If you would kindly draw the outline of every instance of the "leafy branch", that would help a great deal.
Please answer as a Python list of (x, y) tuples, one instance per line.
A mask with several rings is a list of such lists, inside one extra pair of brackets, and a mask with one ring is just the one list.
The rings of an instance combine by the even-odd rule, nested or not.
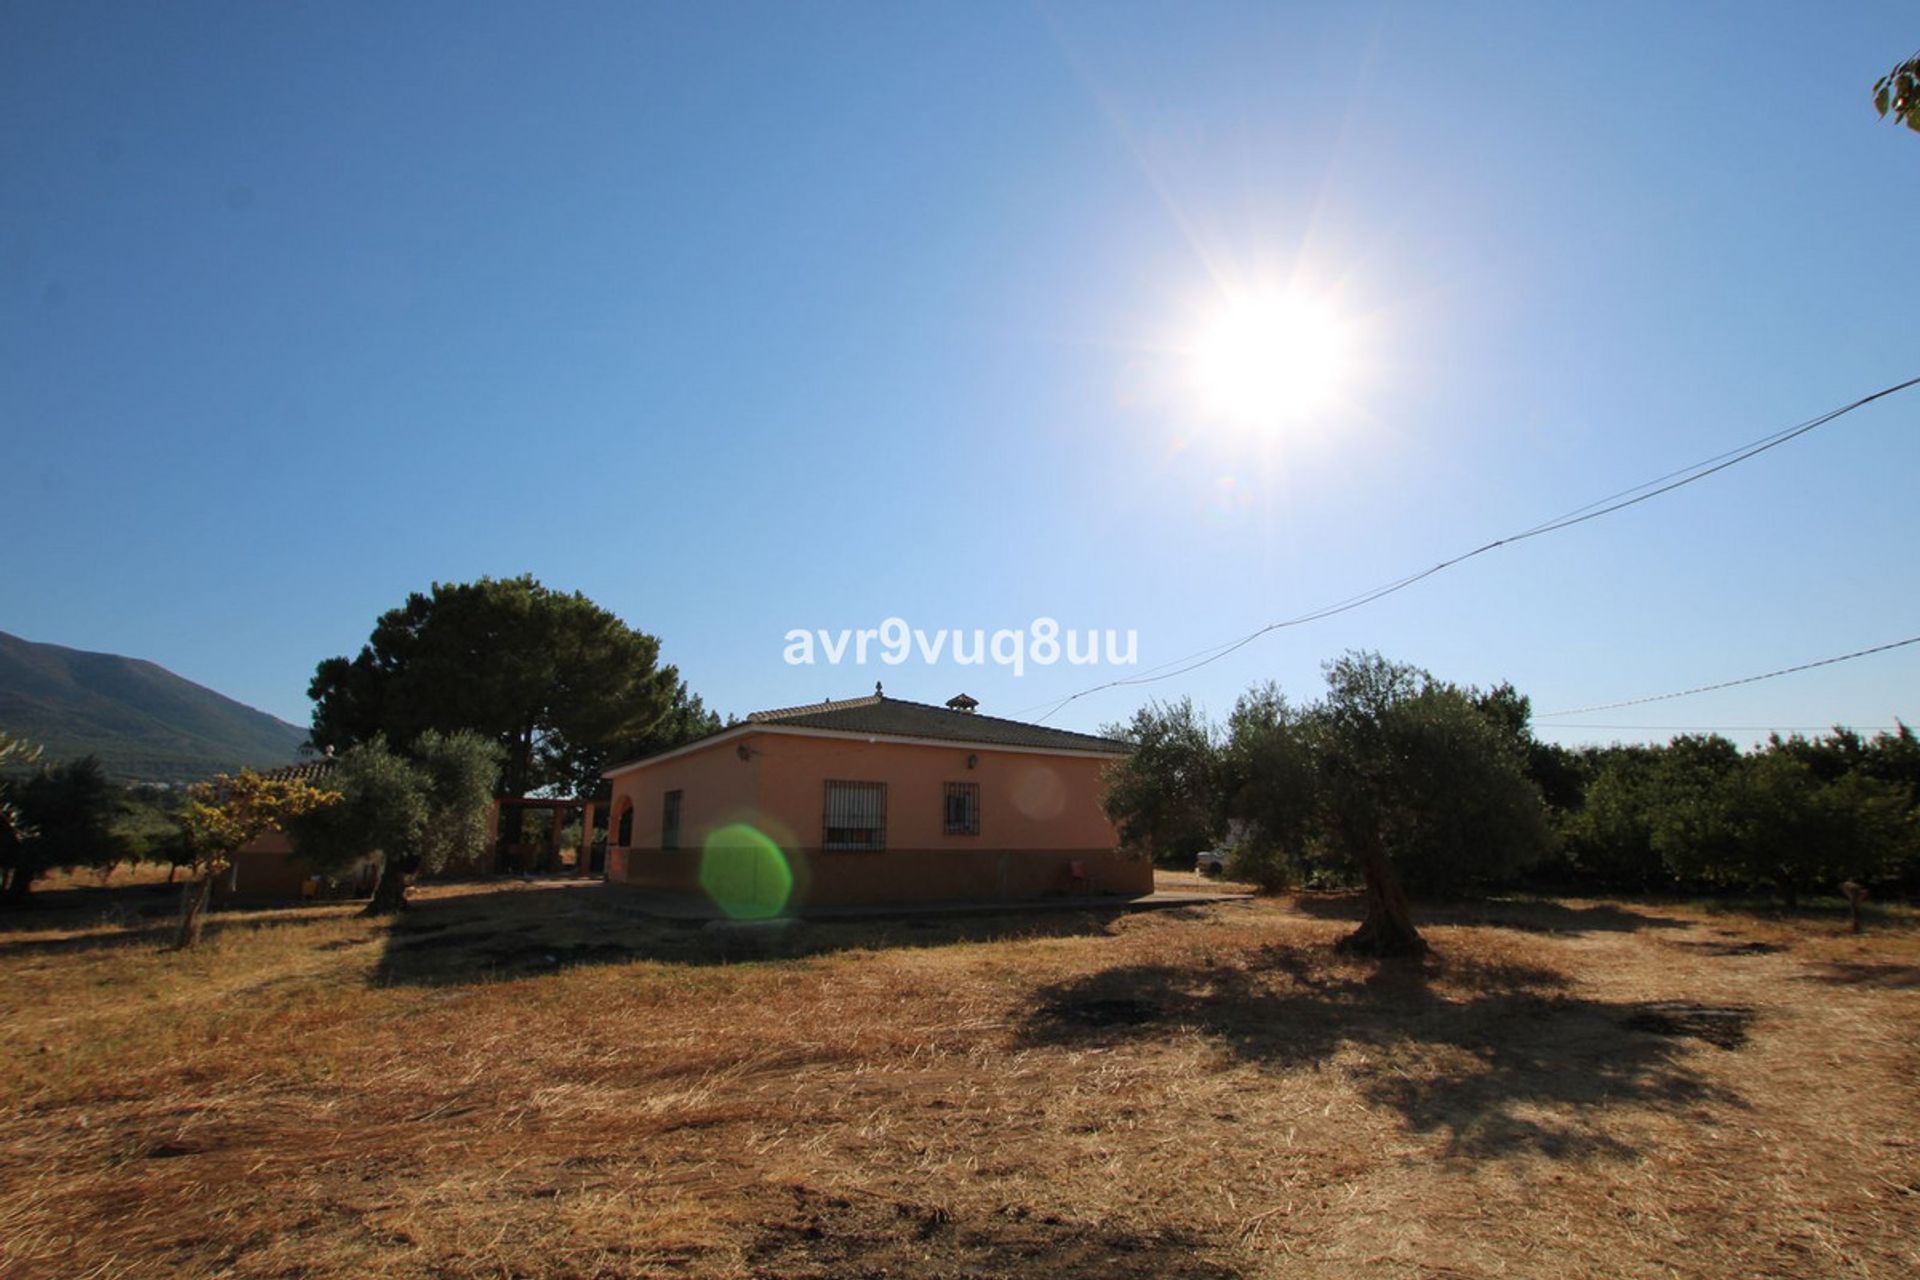
[(1876, 111), (1882, 119), (1891, 118), (1912, 130), (1920, 133), (1920, 52), (1875, 82), (1873, 100)]

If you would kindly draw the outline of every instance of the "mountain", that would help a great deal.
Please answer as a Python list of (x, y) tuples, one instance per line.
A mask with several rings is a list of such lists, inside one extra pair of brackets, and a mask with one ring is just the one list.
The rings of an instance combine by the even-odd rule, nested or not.
[(271, 766), (295, 761), (307, 731), (183, 678), (149, 661), (32, 642), (0, 631), (0, 729), (43, 746), (46, 760), (63, 760), (87, 754), (98, 755), (110, 774), (123, 779), (180, 783), (247, 766)]

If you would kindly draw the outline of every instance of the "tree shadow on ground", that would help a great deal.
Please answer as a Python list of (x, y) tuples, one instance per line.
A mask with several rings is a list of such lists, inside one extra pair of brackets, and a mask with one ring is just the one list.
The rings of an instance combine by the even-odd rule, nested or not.
[(1883, 989), (1920, 989), (1920, 965), (1891, 963), (1851, 962), (1827, 962), (1817, 966), (1813, 972), (1802, 975), (1802, 980), (1837, 986), (1858, 986)]
[(553, 889), (529, 889), (510, 883), (488, 891), (418, 901), (395, 921), (371, 981), (379, 985), (459, 985), (552, 973), (581, 965), (649, 961), (698, 966), (793, 960), (851, 950), (921, 948), (1000, 940), (1103, 936), (1111, 931), (1113, 912), (1066, 909), (1035, 914), (920, 916), (850, 920), (733, 922), (654, 917), (634, 912), (625, 890), (588, 883)]
[(1119, 1221), (1078, 1222), (1012, 1205), (992, 1214), (954, 1214), (942, 1206), (893, 1201), (866, 1193), (857, 1197), (794, 1185), (780, 1198), (772, 1198), (745, 1251), (754, 1276), (777, 1276), (787, 1280), (842, 1280), (847, 1277), (917, 1276), (932, 1280), (967, 1280), (986, 1275), (1021, 1280), (1234, 1280), (1240, 1274), (1223, 1248), (1196, 1231), (1163, 1228), (1136, 1230)]
[[(170, 946), (180, 917), (180, 885), (137, 885), (109, 891), (89, 890), (84, 900), (40, 903), (0, 916), (0, 960), (48, 955), (74, 955), (125, 948)], [(345, 914), (360, 904), (300, 902), (274, 906), (249, 905), (228, 909), (217, 906), (204, 917), (203, 939), (209, 939), (228, 929), (252, 930), (308, 923)]]
[(165, 910), (177, 910), (181, 888), (179, 883), (134, 883), (106, 886), (87, 885), (58, 888), (36, 888), (25, 901), (0, 901), (0, 935), (60, 928), (85, 928), (107, 919), (125, 922), (156, 915)]
[(1552, 1158), (1636, 1154), (1609, 1114), (1624, 1106), (1686, 1111), (1710, 1104), (1744, 1106), (1738, 1094), (1710, 1082), (1688, 1063), (1700, 1046), (1683, 1025), (1664, 1035), (1647, 1029), (1650, 1006), (1573, 996), (1566, 978), (1552, 971), (1456, 958), (1372, 966), (1334, 962), (1319, 953), (1273, 945), (1247, 966), (1138, 966), (1113, 969), (1043, 988), (1020, 1036), (1027, 1045), (1093, 1047), (1188, 1030), (1212, 1039), (1239, 1060), (1276, 1070), (1338, 1066), (1368, 1104), (1393, 1109), (1413, 1132), (1445, 1134), (1448, 1154), (1470, 1158), (1530, 1152)]
[[(1646, 929), (1684, 929), (1694, 927), (1694, 921), (1612, 903), (1572, 906), (1550, 900), (1518, 899), (1491, 899), (1478, 901), (1414, 904), (1415, 925), (1487, 927), (1545, 934), (1577, 935), (1595, 932), (1631, 932)], [(1365, 908), (1363, 895), (1356, 893), (1302, 893), (1294, 899), (1297, 909), (1316, 918), (1360, 922)]]

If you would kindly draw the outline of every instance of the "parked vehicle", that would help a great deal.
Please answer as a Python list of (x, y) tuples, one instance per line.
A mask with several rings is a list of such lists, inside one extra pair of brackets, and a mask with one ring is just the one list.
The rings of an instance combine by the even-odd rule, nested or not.
[(1215, 848), (1200, 852), (1196, 856), (1195, 872), (1203, 876), (1216, 877), (1224, 874), (1230, 850), (1225, 848)]

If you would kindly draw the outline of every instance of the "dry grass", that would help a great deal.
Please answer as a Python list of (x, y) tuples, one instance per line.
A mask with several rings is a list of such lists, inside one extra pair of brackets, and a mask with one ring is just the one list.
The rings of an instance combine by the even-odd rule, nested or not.
[(1201, 893), (1213, 894), (1228, 893), (1251, 894), (1257, 892), (1257, 887), (1251, 884), (1226, 879), (1219, 876), (1206, 876), (1190, 870), (1170, 870), (1162, 868), (1155, 871), (1156, 889), (1162, 892)]
[[(714, 931), (649, 922), (600, 885), (438, 888), (396, 929), (333, 906), (217, 917), (205, 949), (185, 956), (160, 951), (162, 922), (88, 906), (28, 914), (0, 935), (6, 1105), (0, 1113), (0, 1272), (10, 1276), (566, 1277), (1903, 1276), (1920, 1273), (1920, 933), (1904, 922), (1853, 939), (1833, 924), (1601, 903), (1505, 904), (1427, 916), (1440, 960), (1421, 968), (1375, 967), (1330, 954), (1352, 904), (1325, 898), (1237, 903), (1136, 916), (1067, 915)], [(1657, 1001), (1734, 1010), (1703, 1022), (1644, 1007)]]

